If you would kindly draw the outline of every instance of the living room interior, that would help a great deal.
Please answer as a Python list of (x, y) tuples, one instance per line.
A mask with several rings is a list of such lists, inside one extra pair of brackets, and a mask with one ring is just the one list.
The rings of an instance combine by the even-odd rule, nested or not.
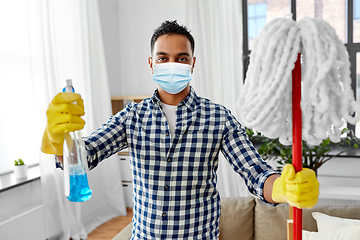
[[(154, 31), (164, 20), (176, 20), (179, 24), (187, 26), (195, 38), (196, 45), (195, 49), (196, 63), (191, 84), (198, 95), (223, 105), (236, 117), (240, 114), (237, 105), (239, 93), (245, 81), (254, 41), (265, 25), (275, 18), (296, 18), (297, 21), (306, 17), (323, 19), (329, 23), (345, 46), (349, 57), (351, 85), (355, 98), (360, 103), (360, 0), (308, 0), (304, 1), (288, 0), (271, 1), (267, 0), (228, 1), (210, 0), (136, 0), (128, 1), (120, 0), (58, 1), (16, 0), (0, 2), (0, 32), (4, 33), (0, 39), (0, 76), (2, 88), (0, 108), (1, 113), (0, 156), (0, 238), (12, 240), (33, 239), (87, 239), (89, 234), (101, 225), (118, 216), (126, 216), (128, 211), (132, 209), (132, 180), (129, 154), (126, 149), (113, 156), (88, 173), (89, 185), (93, 193), (92, 199), (83, 203), (73, 203), (67, 200), (64, 194), (63, 170), (55, 169), (55, 156), (41, 153), (40, 147), (46, 122), (46, 110), (50, 101), (66, 84), (65, 79), (72, 79), (74, 87), (84, 99), (85, 110), (83, 136), (87, 136), (131, 102), (138, 102), (152, 96), (157, 87), (148, 63), (150, 55), (150, 38)], [(217, 187), (221, 197), (223, 214), (220, 220), (220, 239), (288, 239), (287, 232), (288, 204), (282, 204), (276, 207), (268, 206), (254, 198), (249, 192), (242, 178), (233, 170), (224, 157), (220, 154), (217, 172)], [(319, 223), (322, 216), (315, 220), (312, 213), (316, 211), (345, 220), (336, 219), (341, 226), (346, 219), (354, 219), (353, 225), (360, 229), (360, 149), (353, 148), (325, 163), (317, 171), (317, 178), (320, 184), (320, 196), (314, 210), (304, 210), (303, 230), (317, 232), (320, 228)], [(22, 178), (15, 177), (13, 161), (20, 158), (27, 164), (27, 176)], [(352, 130), (360, 139), (360, 122), (354, 125), (345, 123), (343, 127)], [(130, 221), (127, 230), (113, 239), (129, 239), (131, 227)], [(277, 161), (273, 160), (266, 162), (276, 169), (279, 165)], [(342, 235), (344, 230), (338, 229), (335, 237)], [(325, 220), (327, 227), (334, 223), (329, 219)]]

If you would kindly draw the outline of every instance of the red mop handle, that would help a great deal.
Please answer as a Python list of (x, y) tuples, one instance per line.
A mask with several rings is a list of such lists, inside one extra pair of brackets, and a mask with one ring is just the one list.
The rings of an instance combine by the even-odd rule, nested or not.
[[(292, 72), (292, 101), (293, 135), (293, 139), (292, 154), (293, 158), (292, 162), (296, 172), (302, 171), (302, 117), (300, 104), (301, 100), (301, 64), (300, 62), (301, 56), (299, 52), (295, 66)], [(293, 209), (293, 219), (294, 223), (293, 228), (293, 240), (302, 240), (302, 210), (295, 207)]]

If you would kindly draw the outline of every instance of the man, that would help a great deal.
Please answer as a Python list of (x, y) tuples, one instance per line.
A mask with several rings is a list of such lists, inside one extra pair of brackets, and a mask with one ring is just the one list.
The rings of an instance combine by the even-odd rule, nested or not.
[[(216, 171), (218, 166), (218, 156), (221, 151), (235, 171), (241, 175), (251, 193), (268, 203), (288, 202), (293, 206), (310, 208), (316, 204), (318, 195), (318, 183), (314, 173), (307, 169), (295, 174), (292, 165), (286, 166), (281, 176), (263, 161), (249, 140), (243, 128), (227, 108), (197, 96), (194, 90), (189, 84), (196, 60), (194, 56), (194, 39), (185, 27), (178, 25), (176, 21), (165, 21), (154, 33), (151, 40), (151, 56), (148, 60), (153, 75), (153, 79), (159, 86), (152, 97), (137, 104), (131, 103), (92, 134), (84, 139), (88, 153), (89, 170), (96, 167), (99, 162), (125, 148), (129, 150), (133, 179), (133, 226), (131, 239), (217, 239), (219, 234), (220, 198), (216, 185), (217, 181)], [(61, 162), (63, 138), (64, 133), (82, 129), (85, 123), (80, 117), (84, 114), (82, 100), (78, 94), (60, 93), (53, 100), (48, 109), (48, 123), (43, 139), (42, 152), (56, 154)], [(79, 105), (70, 107), (69, 103), (78, 101)]]

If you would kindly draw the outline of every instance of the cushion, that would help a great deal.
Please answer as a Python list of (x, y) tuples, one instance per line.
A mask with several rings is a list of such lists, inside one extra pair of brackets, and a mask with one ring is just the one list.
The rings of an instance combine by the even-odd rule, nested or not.
[(253, 224), (254, 220), (253, 216), (253, 212), (255, 204), (254, 197), (243, 197), (241, 198), (222, 198), (221, 201), (220, 231), (220, 240), (230, 240), (234, 239), (249, 240), (253, 240)]
[(302, 231), (303, 235), (303, 240), (346, 240), (359, 239), (360, 233), (360, 225), (356, 225), (356, 226), (345, 228), (340, 229), (336, 231), (313, 232), (306, 231), (304, 230)]
[[(253, 240), (253, 212), (255, 204), (254, 197), (245, 197), (241, 198), (222, 198), (221, 201), (220, 233), (220, 240), (229, 240), (236, 239), (249, 240)], [(132, 227), (132, 222), (131, 223), (111, 240), (126, 240), (130, 239)]]
[[(269, 204), (264, 203), (260, 200), (256, 199), (255, 213), (254, 234), (254, 240), (269, 240), (267, 239), (286, 240), (287, 238), (287, 221), (289, 214), (289, 208), (288, 204), (280, 204), (275, 207)], [(339, 205), (337, 206), (316, 206), (312, 209), (303, 209), (303, 230), (310, 231), (317, 231), (317, 223), (312, 216), (312, 212), (319, 212), (343, 218), (360, 219), (360, 205), (347, 206), (343, 206)]]
[(318, 232), (333, 231), (339, 230), (345, 228), (351, 227), (357, 225), (360, 227), (360, 220), (356, 220), (352, 219), (335, 217), (331, 216), (321, 213), (317, 212), (313, 212), (312, 214), (317, 223)]
[(276, 206), (271, 205), (265, 203), (258, 199), (256, 199), (255, 213), (254, 234), (254, 240), (267, 240), (271, 239), (282, 240), (287, 240), (287, 221), (289, 214), (289, 208), (288, 204), (280, 204)]

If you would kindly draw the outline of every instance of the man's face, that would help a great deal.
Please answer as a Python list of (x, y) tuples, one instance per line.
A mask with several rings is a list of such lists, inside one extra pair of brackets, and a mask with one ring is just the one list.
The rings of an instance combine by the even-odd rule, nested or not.
[(154, 71), (153, 65), (158, 64), (171, 62), (175, 62), (184, 64), (188, 64), (192, 66), (191, 71), (192, 73), (194, 67), (196, 58), (192, 55), (191, 44), (187, 37), (179, 34), (172, 34), (170, 35), (163, 35), (158, 38), (155, 43), (154, 46), (153, 56), (148, 59), (149, 64), (153, 75)]

